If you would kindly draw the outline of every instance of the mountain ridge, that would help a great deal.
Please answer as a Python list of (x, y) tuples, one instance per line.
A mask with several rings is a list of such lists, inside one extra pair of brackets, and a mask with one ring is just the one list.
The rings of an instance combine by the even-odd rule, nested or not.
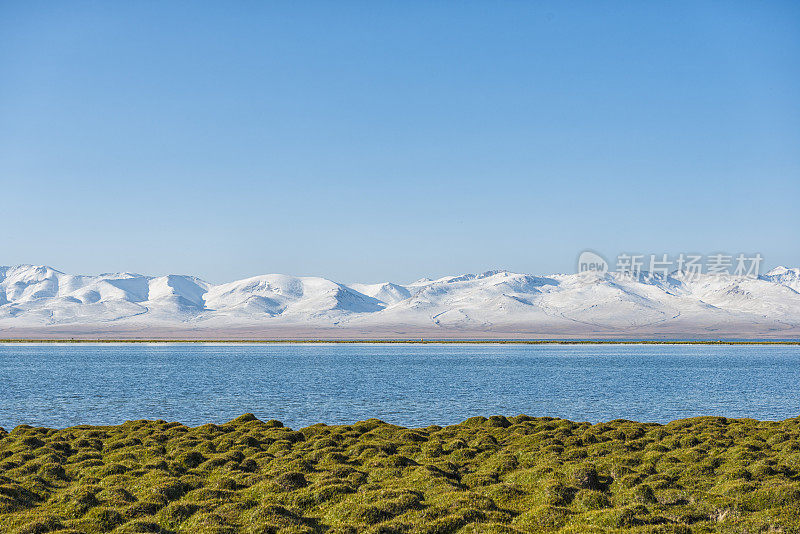
[(556, 274), (543, 276), (500, 270), (420, 280), (410, 283), (345, 284), (321, 277), (265, 274), (216, 285), (190, 275), (150, 276), (127, 272), (75, 276), (45, 265), (0, 266), (0, 331), (5, 336), (44, 331), (74, 332), (160, 329), (174, 332), (248, 329), (253, 332), (290, 331), (352, 333), (359, 336), (371, 332), (400, 334), (411, 333), (478, 336), (483, 335), (613, 335), (624, 336), (686, 334), (707, 335), (800, 336), (800, 268), (778, 267), (759, 277), (700, 275), (694, 278), (680, 272), (658, 277), (640, 272), (636, 278), (615, 273)]

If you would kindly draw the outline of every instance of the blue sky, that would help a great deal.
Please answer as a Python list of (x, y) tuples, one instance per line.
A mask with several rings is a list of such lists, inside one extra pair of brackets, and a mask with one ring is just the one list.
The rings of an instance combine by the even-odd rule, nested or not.
[(761, 252), (767, 265), (800, 265), (800, 4), (793, 2), (155, 2), (19, 2), (0, 3), (0, 178), (3, 222), (0, 234), (0, 264), (45, 263), (68, 272), (92, 273), (129, 270), (150, 274), (191, 273), (218, 282), (269, 272), (325, 276), (344, 281), (399, 281), (500, 268), (533, 273), (573, 272), (578, 252), (588, 247), (604, 253)]

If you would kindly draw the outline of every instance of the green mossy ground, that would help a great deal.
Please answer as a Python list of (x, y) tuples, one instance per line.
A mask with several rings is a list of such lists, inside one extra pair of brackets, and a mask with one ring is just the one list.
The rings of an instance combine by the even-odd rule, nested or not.
[(593, 425), (549, 418), (511, 417), (472, 418), (456, 426), (408, 429), (372, 420), (345, 426), (315, 425), (295, 432), (274, 421), (262, 422), (249, 414), (228, 423), (192, 428), (162, 421), (135, 421), (108, 427), (81, 426), (58, 430), (21, 426), (8, 433), (0, 430), (0, 531), (23, 533), (66, 532), (269, 533), (376, 533), (661, 532), (800, 532), (800, 418), (777, 422), (703, 417), (663, 425), (618, 421)]

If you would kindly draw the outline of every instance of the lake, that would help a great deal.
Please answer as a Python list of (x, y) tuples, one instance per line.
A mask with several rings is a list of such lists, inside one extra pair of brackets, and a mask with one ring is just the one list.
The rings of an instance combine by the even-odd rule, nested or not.
[(800, 416), (800, 347), (788, 345), (527, 345), (477, 344), (368, 344), (0, 344), (0, 425), (9, 430), (20, 423), (58, 428), (80, 424), (116, 424), (135, 419), (163, 419), (192, 425), (224, 422), (250, 411), (262, 420), (277, 419), (294, 429), (316, 423), (349, 423), (374, 417), (405, 426), (448, 425), (479, 414), (550, 416), (590, 422), (624, 419), (661, 422), (703, 414), (776, 420)]

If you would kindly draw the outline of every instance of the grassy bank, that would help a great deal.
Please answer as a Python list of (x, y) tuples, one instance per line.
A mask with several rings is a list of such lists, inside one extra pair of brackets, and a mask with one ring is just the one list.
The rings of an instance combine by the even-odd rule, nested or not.
[(194, 428), (162, 421), (137, 421), (109, 427), (84, 426), (58, 430), (22, 426), (0, 436), (0, 532), (76, 532), (307, 533), (404, 532), (450, 533), (583, 532), (800, 532), (800, 418), (779, 422), (694, 418), (663, 425), (618, 421), (594, 425), (547, 418), (511, 417), (472, 418), (458, 425), (411, 430), (372, 420), (345, 426), (316, 425), (296, 431), (246, 415), (223, 425), (206, 425)]

